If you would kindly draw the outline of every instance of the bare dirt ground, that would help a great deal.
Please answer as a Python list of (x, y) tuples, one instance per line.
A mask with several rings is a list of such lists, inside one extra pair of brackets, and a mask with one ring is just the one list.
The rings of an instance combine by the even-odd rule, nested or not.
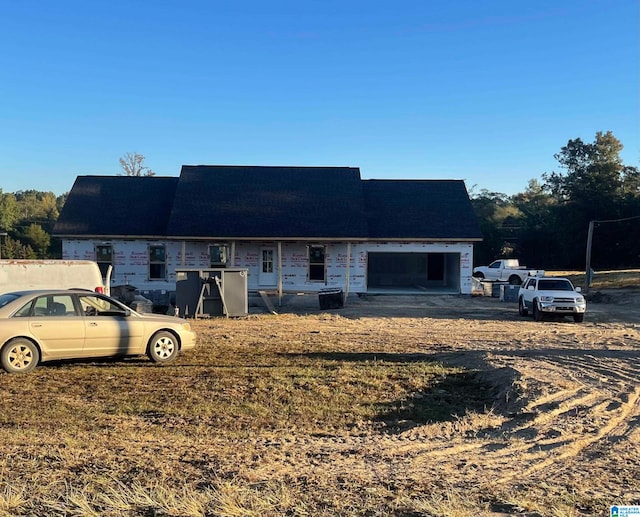
[(637, 287), (593, 292), (584, 323), (569, 320), (537, 322), (518, 316), (517, 305), (486, 297), (421, 295), (350, 297), (343, 309), (320, 311), (317, 296), (286, 296), (278, 315), (269, 314), (256, 299), (248, 317), (192, 320), (200, 345), (180, 355), (174, 363), (157, 367), (143, 357), (46, 363), (28, 375), (0, 375), (0, 516), (164, 516), (169, 517), (268, 516), (465, 517), (514, 515), (552, 517), (607, 516), (611, 505), (640, 504), (640, 291)]
[(296, 479), (321, 475), (361, 483), (363, 487), (404, 487), (423, 498), (423, 508), (414, 515), (433, 515), (446, 511), (448, 515), (608, 515), (608, 505), (640, 503), (640, 289), (622, 289), (592, 293), (585, 323), (577, 324), (570, 320), (536, 322), (518, 316), (516, 304), (485, 297), (431, 296), (387, 296), (349, 297), (345, 308), (320, 312), (315, 297), (285, 297), (278, 317), (250, 317), (240, 325), (234, 320), (223, 320), (219, 326), (202, 323), (214, 335), (232, 332), (239, 339), (243, 333), (267, 332), (293, 339), (313, 333), (316, 340), (338, 340), (341, 349), (354, 352), (418, 354), (427, 359), (467, 367), (492, 385), (495, 404), (484, 413), (464, 415), (450, 421), (421, 425), (400, 421), (397, 433), (348, 433), (322, 436), (296, 435), (295, 430), (286, 438), (260, 436), (251, 446), (259, 460), (246, 466), (246, 476), (264, 480), (295, 475)]

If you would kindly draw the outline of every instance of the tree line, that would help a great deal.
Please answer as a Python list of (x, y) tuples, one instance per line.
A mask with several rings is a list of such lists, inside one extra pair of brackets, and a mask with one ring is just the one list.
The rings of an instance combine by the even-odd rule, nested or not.
[[(622, 143), (610, 132), (597, 132), (593, 142), (584, 142), (579, 138), (571, 140), (555, 155), (560, 170), (541, 174), (541, 178), (530, 180), (524, 192), (509, 196), (502, 193), (470, 188), (470, 196), (484, 239), (474, 247), (474, 263), (486, 264), (497, 258), (518, 258), (529, 266), (542, 269), (563, 269), (572, 270), (584, 268), (589, 223), (595, 220), (590, 262), (594, 269), (640, 268), (640, 172), (638, 167), (625, 165), (621, 159)], [(32, 190), (4, 194), (0, 188), (0, 234), (0, 249), (2, 258), (60, 258), (61, 248), (59, 240), (51, 237), (52, 230), (67, 196)], [(144, 166), (144, 155), (128, 153), (119, 161), (126, 176), (154, 175), (153, 171)]]
[[(29, 259), (60, 258), (62, 254), (61, 244), (59, 239), (52, 238), (51, 233), (69, 193), (57, 196), (51, 192), (44, 192), (33, 190), (21, 191), (14, 193), (4, 193), (0, 187), (0, 258)], [(145, 165), (145, 156), (136, 152), (127, 152), (119, 160), (122, 173), (127, 176), (155, 176), (154, 172)]]
[(579, 270), (585, 268), (587, 239), (589, 223), (594, 220), (591, 253), (591, 267), (596, 270), (640, 267), (640, 172), (638, 167), (625, 165), (620, 155), (624, 145), (610, 132), (597, 132), (593, 142), (585, 142), (578, 138), (570, 141), (554, 156), (558, 163), (559, 171), (542, 174), (541, 180), (530, 180), (525, 191), (511, 196), (484, 190), (471, 193), (471, 198), (484, 238), (483, 243), (475, 247), (475, 264), (484, 264), (496, 258), (517, 258), (528, 266), (540, 269)]
[(14, 193), (4, 193), (0, 188), (0, 257), (5, 258), (22, 258), (26, 259), (45, 258), (59, 258), (61, 254), (61, 248), (59, 239), (52, 239), (51, 234), (56, 221), (67, 197), (67, 194), (57, 196), (51, 192), (42, 192), (34, 190), (21, 191)]

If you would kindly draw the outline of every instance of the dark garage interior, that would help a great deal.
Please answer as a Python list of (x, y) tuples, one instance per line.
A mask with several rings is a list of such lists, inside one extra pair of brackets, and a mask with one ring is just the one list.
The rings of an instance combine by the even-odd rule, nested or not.
[(460, 253), (429, 253), (369, 252), (368, 257), (368, 265), (367, 286), (369, 293), (373, 290), (415, 291), (430, 292), (459, 292), (460, 286)]

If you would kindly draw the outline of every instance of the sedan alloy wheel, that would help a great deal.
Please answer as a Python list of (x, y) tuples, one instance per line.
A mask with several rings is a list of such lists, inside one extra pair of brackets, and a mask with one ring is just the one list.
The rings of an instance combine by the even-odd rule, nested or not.
[(22, 338), (17, 338), (8, 342), (3, 348), (0, 354), (0, 361), (4, 370), (9, 373), (25, 373), (34, 369), (38, 364), (40, 357), (39, 351), (33, 342)]
[(171, 361), (175, 358), (178, 352), (178, 345), (177, 338), (171, 333), (167, 331), (159, 331), (152, 337), (148, 347), (148, 355), (151, 360), (158, 363)]

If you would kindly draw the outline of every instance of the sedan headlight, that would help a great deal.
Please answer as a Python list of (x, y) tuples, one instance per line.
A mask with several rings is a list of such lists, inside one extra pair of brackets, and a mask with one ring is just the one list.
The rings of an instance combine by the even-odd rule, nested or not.
[(183, 323), (182, 325), (183, 329), (187, 331), (191, 331), (191, 327), (190, 323)]

